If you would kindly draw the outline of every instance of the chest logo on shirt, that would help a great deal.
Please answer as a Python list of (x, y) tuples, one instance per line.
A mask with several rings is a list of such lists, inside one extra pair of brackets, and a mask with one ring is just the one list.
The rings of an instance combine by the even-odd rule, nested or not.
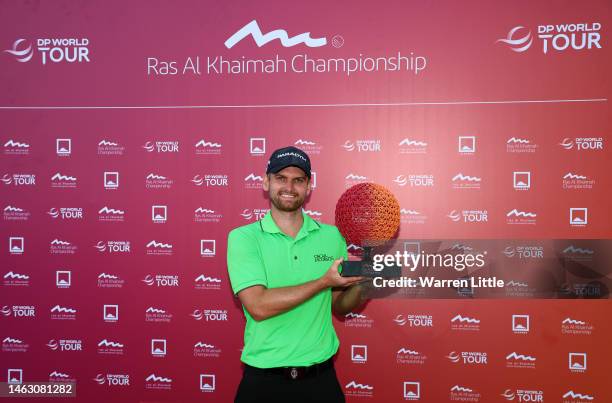
[(333, 257), (325, 254), (316, 254), (313, 256), (315, 262), (328, 261), (333, 261), (334, 259)]

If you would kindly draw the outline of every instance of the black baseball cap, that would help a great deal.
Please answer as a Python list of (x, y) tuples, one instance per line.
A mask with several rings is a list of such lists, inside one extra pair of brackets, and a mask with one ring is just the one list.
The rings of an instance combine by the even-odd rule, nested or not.
[(311, 179), (311, 165), (309, 156), (304, 151), (292, 146), (276, 149), (270, 157), (267, 167), (266, 174), (272, 173), (276, 173), (289, 166), (294, 166), (303, 170), (308, 178)]

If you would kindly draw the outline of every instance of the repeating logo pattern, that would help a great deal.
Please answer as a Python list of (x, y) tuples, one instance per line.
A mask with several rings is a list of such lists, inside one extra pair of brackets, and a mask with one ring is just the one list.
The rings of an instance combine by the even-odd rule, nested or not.
[[(43, 118), (44, 134), (29, 130), (30, 115), (8, 120), (3, 135), (0, 165), (2, 268), (0, 283), (0, 378), (13, 385), (42, 380), (57, 383), (77, 382), (83, 396), (95, 396), (110, 401), (141, 400), (212, 401), (231, 401), (239, 374), (243, 313), (231, 294), (225, 259), (227, 233), (231, 228), (260, 221), (270, 210), (263, 188), (266, 158), (272, 149), (291, 144), (307, 151), (313, 160), (312, 195), (303, 212), (316, 220), (333, 224), (335, 198), (346, 188), (365, 182), (378, 182), (393, 190), (401, 204), (401, 234), (439, 232), (487, 237), (511, 233), (524, 240), (549, 229), (561, 238), (607, 238), (607, 129), (591, 125), (587, 131), (569, 125), (552, 134), (522, 121), (515, 126), (488, 126), (472, 111), (465, 111), (466, 122), (430, 125), (391, 123), (388, 130), (361, 125), (360, 114), (369, 115), (371, 106), (327, 108), (283, 108), (275, 104), (267, 119), (304, 114), (294, 125), (260, 123), (260, 109), (249, 109), (250, 120), (235, 109), (207, 110), (192, 131), (156, 126), (156, 119), (122, 127), (100, 111), (100, 127), (94, 118), (81, 134), (69, 120), (79, 111), (67, 112), (57, 128)], [(478, 307), (452, 300), (377, 302), (333, 320), (343, 346), (336, 361), (341, 386), (349, 401), (431, 401), (594, 402), (610, 400), (604, 385), (583, 381), (601, 376), (608, 338), (603, 313), (578, 307), (574, 299), (607, 297), (607, 283), (566, 281), (554, 309), (534, 303), (489, 300)], [(243, 83), (267, 78), (285, 62), (299, 79), (316, 75), (353, 80), (349, 89), (366, 72), (407, 70), (427, 74), (440, 66), (434, 58), (428, 71), (423, 57), (414, 56), (409, 46), (423, 46), (416, 37), (392, 57), (320, 57), (328, 52), (358, 51), (362, 45), (304, 18), (303, 25), (264, 15), (235, 19), (216, 34), (216, 50), (235, 57), (201, 60), (204, 70), (225, 72), (213, 78)], [(599, 21), (514, 21), (499, 24), (478, 43), (518, 70), (529, 67), (535, 58), (545, 58), (549, 72), (568, 59), (603, 55), (606, 25)], [(50, 38), (20, 33), (4, 39), (0, 54), (7, 68), (56, 78), (60, 68), (71, 79), (110, 62), (107, 49), (85, 29), (82, 35)], [(500, 261), (538, 265), (552, 251), (527, 241), (490, 252)], [(577, 242), (555, 252), (555, 258), (580, 266), (597, 262), (598, 252)], [(518, 275), (507, 282), (505, 298), (534, 298), (535, 283)], [(497, 378), (496, 389), (469, 374), (490, 373)], [(333, 121), (356, 120), (350, 131), (324, 120), (329, 112)], [(376, 37), (382, 33), (355, 20), (360, 31)], [(539, 347), (552, 339), (562, 341), (553, 352)], [(557, 378), (557, 387), (532, 374), (541, 373)], [(364, 251), (360, 245), (349, 244), (348, 253), (356, 256)], [(444, 382), (427, 374), (433, 367), (444, 373)], [(321, 265), (334, 257), (320, 253), (313, 260)], [(431, 344), (443, 334), (443, 347)], [(465, 290), (458, 290), (458, 298), (471, 295)], [(496, 346), (480, 341), (494, 337)], [(28, 86), (28, 77), (14, 85)], [(280, 57), (294, 51), (293, 60)], [(189, 113), (171, 119), (190, 119)], [(384, 77), (393, 86), (393, 74)]]

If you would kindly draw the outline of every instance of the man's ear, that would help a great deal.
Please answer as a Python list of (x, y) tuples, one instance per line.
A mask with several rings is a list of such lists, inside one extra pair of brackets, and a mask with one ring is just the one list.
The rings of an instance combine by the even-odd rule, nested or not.
[(309, 178), (308, 180), (307, 187), (306, 196), (309, 196), (312, 190), (312, 179)]
[(264, 177), (262, 185), (263, 186), (263, 190), (267, 192), (269, 191), (269, 174), (265, 174)]

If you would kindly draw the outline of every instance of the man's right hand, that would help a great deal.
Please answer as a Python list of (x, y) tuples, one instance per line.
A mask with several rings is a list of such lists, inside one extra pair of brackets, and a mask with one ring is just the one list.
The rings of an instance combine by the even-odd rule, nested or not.
[(348, 287), (365, 279), (361, 276), (353, 277), (342, 277), (339, 272), (339, 265), (343, 262), (342, 258), (334, 260), (334, 261), (328, 270), (321, 278), (322, 281), (326, 288), (343, 287)]

